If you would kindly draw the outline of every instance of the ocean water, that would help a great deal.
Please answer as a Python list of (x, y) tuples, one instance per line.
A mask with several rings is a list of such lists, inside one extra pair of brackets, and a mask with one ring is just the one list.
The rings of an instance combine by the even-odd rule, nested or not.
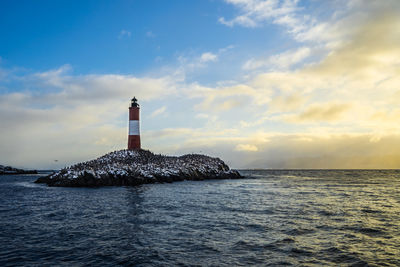
[(300, 266), (400, 266), (400, 171), (395, 170), (381, 171), (354, 170), (350, 171), (289, 171), (256, 170), (240, 172), (248, 177), (241, 180), (186, 181), (169, 184), (155, 184), (135, 187), (71, 188), (53, 188), (32, 183), (38, 175), (12, 176), (0, 176), (0, 266), (269, 266), (293, 265)]

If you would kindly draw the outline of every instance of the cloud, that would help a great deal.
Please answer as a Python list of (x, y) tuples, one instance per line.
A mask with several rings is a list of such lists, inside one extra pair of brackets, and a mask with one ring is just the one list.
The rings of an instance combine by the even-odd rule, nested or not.
[[(172, 77), (168, 76), (157, 78), (143, 77), (139, 78), (131, 75), (120, 75), (110, 74), (98, 75), (94, 74), (86, 75), (69, 75), (68, 72), (72, 69), (67, 65), (54, 70), (34, 74), (24, 77), (25, 83), (35, 83), (43, 89), (48, 89), (47, 93), (40, 97), (40, 101), (46, 101), (50, 104), (59, 102), (60, 100), (71, 104), (76, 104), (84, 102), (94, 103), (107, 101), (122, 98), (131, 97), (133, 91), (136, 96), (143, 100), (148, 100), (161, 97), (176, 92), (175, 81)], [(30, 97), (36, 97), (34, 94)]]
[(178, 71), (185, 74), (188, 73), (193, 72), (206, 67), (210, 64), (209, 63), (218, 61), (218, 57), (222, 54), (231, 49), (230, 45), (229, 47), (221, 49), (216, 53), (209, 52), (205, 52), (200, 55), (181, 55), (178, 57), (178, 61), (180, 64)]
[(347, 104), (342, 104), (328, 103), (326, 104), (315, 104), (308, 106), (306, 110), (297, 115), (293, 117), (289, 118), (289, 121), (294, 122), (306, 122), (313, 121), (311, 122), (331, 121), (335, 121), (341, 119), (343, 115), (351, 106)]
[(160, 107), (159, 109), (157, 109), (150, 114), (151, 115), (149, 116), (153, 118), (163, 114), (165, 114), (166, 108), (166, 106), (164, 106)]
[[(193, 81), (197, 81), (200, 76), (209, 76), (216, 75), (211, 69), (219, 70), (219, 67), (225, 63), (225, 61), (219, 58), (226, 59), (226, 55), (235, 47), (232, 44), (214, 51), (203, 52), (200, 54), (191, 50), (186, 51), (178, 54), (177, 59), (177, 64), (162, 67), (164, 71), (167, 70), (169, 75), (173, 74), (175, 77), (179, 77), (181, 81), (187, 81), (194, 77)], [(217, 62), (221, 64), (217, 66)]]
[(261, 168), (348, 168), (352, 169), (363, 168), (397, 168), (400, 164), (400, 154), (397, 149), (400, 148), (400, 135), (387, 135), (379, 139), (373, 140), (373, 135), (369, 134), (346, 134), (344, 135), (332, 134), (320, 136), (316, 135), (293, 134), (295, 135), (277, 135), (269, 137), (271, 141), (263, 146), (259, 146), (259, 151), (244, 165), (248, 165)]
[(301, 47), (293, 51), (287, 51), (280, 54), (274, 55), (266, 59), (251, 59), (247, 61), (243, 66), (243, 70), (252, 70), (260, 68), (265, 68), (277, 70), (278, 69), (287, 69), (296, 64), (302, 61), (310, 56), (311, 52), (310, 48), (306, 47)]
[(273, 97), (269, 103), (269, 109), (271, 113), (280, 112), (288, 112), (297, 110), (303, 106), (306, 102), (307, 100), (305, 96), (300, 95), (296, 93), (291, 93), (293, 94), (285, 95), (280, 95)]
[(121, 30), (118, 36), (118, 39), (130, 38), (131, 36), (131, 32), (127, 30), (123, 29), (124, 30)]
[[(203, 101), (195, 106), (195, 108), (205, 111), (211, 111), (215, 110), (218, 111), (223, 110), (227, 111), (234, 107), (240, 105), (244, 101), (243, 97), (249, 96), (251, 97), (256, 95), (257, 93), (255, 89), (247, 85), (242, 84), (233, 86), (224, 87), (216, 88), (212, 88), (200, 86), (196, 84), (192, 84), (186, 91), (188, 97), (195, 98), (203, 98)], [(260, 98), (259, 101), (263, 101)]]
[(258, 148), (256, 146), (248, 144), (238, 144), (235, 148), (236, 151), (249, 151), (251, 152), (258, 151)]
[(212, 62), (217, 61), (218, 57), (217, 55), (210, 52), (205, 52), (207, 53), (203, 53), (200, 58), (200, 62), (210, 62), (210, 61)]
[[(308, 168), (312, 169), (331, 168), (359, 169), (366, 168), (397, 168), (400, 164), (400, 134), (375, 135), (370, 133), (364, 134), (306, 133), (287, 134), (262, 132), (249, 135), (241, 135), (237, 132), (230, 132), (229, 136), (224, 133), (220, 134), (210, 131), (205, 132), (198, 129), (170, 129), (161, 136), (160, 145), (157, 144), (157, 149), (163, 153), (170, 153), (178, 155), (186, 153), (205, 153), (221, 157), (231, 166), (235, 168)], [(186, 140), (178, 143), (173, 146), (164, 146), (166, 138), (172, 137), (176, 140)], [(160, 132), (154, 132), (154, 138), (160, 139)]]
[(370, 76), (374, 79), (382, 70), (388, 71), (388, 67), (393, 71), (395, 66), (400, 63), (399, 57), (400, 53), (399, 45), (400, 43), (400, 20), (397, 12), (387, 10), (371, 15), (370, 19), (357, 30), (348, 42), (331, 52), (321, 63), (309, 69), (317, 74), (336, 75), (355, 75)]
[(268, 23), (282, 26), (292, 38), (299, 42), (304, 42), (322, 44), (328, 47), (333, 47), (339, 45), (355, 32), (359, 24), (363, 24), (365, 20), (369, 20), (369, 15), (383, 9), (387, 10), (391, 9), (395, 10), (399, 8), (399, 2), (396, 0), (388, 0), (384, 2), (375, 0), (368, 1), (348, 0), (327, 1), (322, 7), (310, 10), (313, 5), (309, 6), (298, 0), (225, 0), (225, 2), (234, 6), (240, 14), (229, 20), (223, 17), (219, 18), (219, 22), (227, 26), (232, 27), (237, 25), (245, 27), (260, 27)]
[(227, 20), (223, 17), (219, 18), (219, 22), (223, 24), (231, 27), (236, 25), (240, 25), (246, 27), (258, 27), (261, 23), (270, 19), (275, 19), (277, 24), (290, 24), (294, 25), (297, 21), (293, 16), (293, 15), (297, 9), (297, 0), (290, 0), (280, 1), (274, 0), (270, 1), (266, 0), (226, 0), (226, 2), (235, 6), (240, 10), (241, 14), (230, 20)]
[[(11, 78), (21, 82), (26, 88), (22, 88), (22, 92), (6, 93), (0, 94), (0, 119), (2, 123), (0, 134), (1, 141), (0, 148), (0, 162), (27, 167), (36, 167), (55, 168), (81, 160), (92, 158), (112, 150), (124, 148), (126, 144), (127, 111), (130, 98), (134, 95), (142, 102), (152, 101), (176, 94), (176, 83), (172, 77), (161, 77), (157, 78), (143, 77), (139, 78), (129, 75), (70, 75), (70, 66), (64, 66), (58, 69)], [(41, 87), (40, 91), (26, 89), (33, 85), (36, 89)], [(58, 163), (54, 163), (54, 159), (58, 159)]]
[[(360, 128), (373, 130), (381, 126), (379, 122), (372, 120), (372, 115), (378, 111), (386, 113), (393, 109), (394, 96), (400, 83), (399, 75), (400, 41), (399, 36), (400, 20), (395, 11), (398, 4), (391, 9), (362, 9), (361, 19), (359, 23), (342, 16), (340, 21), (358, 25), (352, 29), (352, 34), (339, 41), (325, 57), (315, 59), (310, 62), (300, 64), (291, 69), (280, 68), (302, 60), (312, 52), (304, 47), (297, 50), (290, 50), (270, 57), (266, 60), (262, 59), (253, 59), (245, 64), (245, 69), (254, 69), (259, 68), (275, 61), (277, 66), (263, 73), (259, 73), (244, 82), (233, 85), (210, 88), (199, 86), (192, 89), (192, 97), (200, 97), (204, 100), (196, 107), (203, 110), (217, 110), (224, 106), (226, 111), (230, 106), (223, 103), (232, 103), (239, 98), (260, 115), (254, 122), (290, 118), (292, 123), (305, 122), (317, 122), (326, 121), (332, 123), (350, 122), (356, 120), (356, 124)], [(275, 116), (270, 113), (289, 113)], [(341, 28), (347, 28), (345, 23)], [(350, 18), (351, 14), (346, 13)]]
[(232, 27), (233, 26), (236, 24), (238, 24), (242, 25), (246, 27), (256, 27), (257, 25), (257, 23), (252, 19), (246, 16), (237, 16), (235, 19), (228, 21), (223, 17), (219, 18), (218, 21), (222, 24)]
[[(224, 0), (229, 4), (234, 5), (239, 12), (239, 15), (229, 20), (228, 20), (221, 16), (218, 20), (220, 23), (230, 27), (239, 26), (254, 28), (255, 27), (260, 27), (267, 23), (270, 23), (284, 27), (287, 31), (295, 40), (303, 42), (308, 41), (317, 42), (330, 40), (335, 34), (336, 27), (327, 27), (333, 24), (332, 23), (324, 22), (319, 22), (316, 18), (305, 13), (306, 8), (299, 5), (300, 1), (296, 0)], [(327, 8), (324, 11), (329, 10), (332, 5), (337, 2), (333, 2), (331, 3), (326, 3)], [(335, 13), (330, 15), (337, 16), (339, 12)], [(338, 10), (337, 5), (336, 7), (331, 10)]]

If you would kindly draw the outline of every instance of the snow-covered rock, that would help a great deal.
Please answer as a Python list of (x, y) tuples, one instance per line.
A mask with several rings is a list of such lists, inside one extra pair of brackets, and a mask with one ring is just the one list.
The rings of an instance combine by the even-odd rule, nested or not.
[(67, 186), (74, 187), (124, 185), (131, 186), (149, 183), (189, 180), (218, 179), (230, 179), (243, 177), (235, 170), (230, 170), (228, 166), (220, 159), (198, 154), (189, 154), (178, 157), (172, 156), (157, 155), (147, 150), (120, 150), (105, 155), (96, 159), (70, 166), (48, 176), (39, 178), (35, 183), (45, 183), (51, 186)]

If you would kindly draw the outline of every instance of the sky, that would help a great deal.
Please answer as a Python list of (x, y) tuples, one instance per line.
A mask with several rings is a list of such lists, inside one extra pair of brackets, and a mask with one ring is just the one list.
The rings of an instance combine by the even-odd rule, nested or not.
[(400, 168), (400, 0), (220, 0), (72, 1), (42, 1), (3, 0), (0, 4), (0, 164), (29, 168), (52, 169), (95, 158), (111, 151), (127, 148), (128, 110), (131, 98), (135, 96), (141, 106), (141, 147), (157, 153), (172, 155), (199, 153), (221, 158), (233, 168)]

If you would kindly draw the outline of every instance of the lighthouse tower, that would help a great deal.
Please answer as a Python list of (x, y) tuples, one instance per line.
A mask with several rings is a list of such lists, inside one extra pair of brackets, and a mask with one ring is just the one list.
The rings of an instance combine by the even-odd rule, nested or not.
[(136, 98), (134, 96), (131, 101), (131, 105), (129, 108), (129, 127), (128, 146), (128, 150), (140, 149), (141, 148), (140, 137), (139, 116), (139, 109), (140, 111), (139, 105)]

